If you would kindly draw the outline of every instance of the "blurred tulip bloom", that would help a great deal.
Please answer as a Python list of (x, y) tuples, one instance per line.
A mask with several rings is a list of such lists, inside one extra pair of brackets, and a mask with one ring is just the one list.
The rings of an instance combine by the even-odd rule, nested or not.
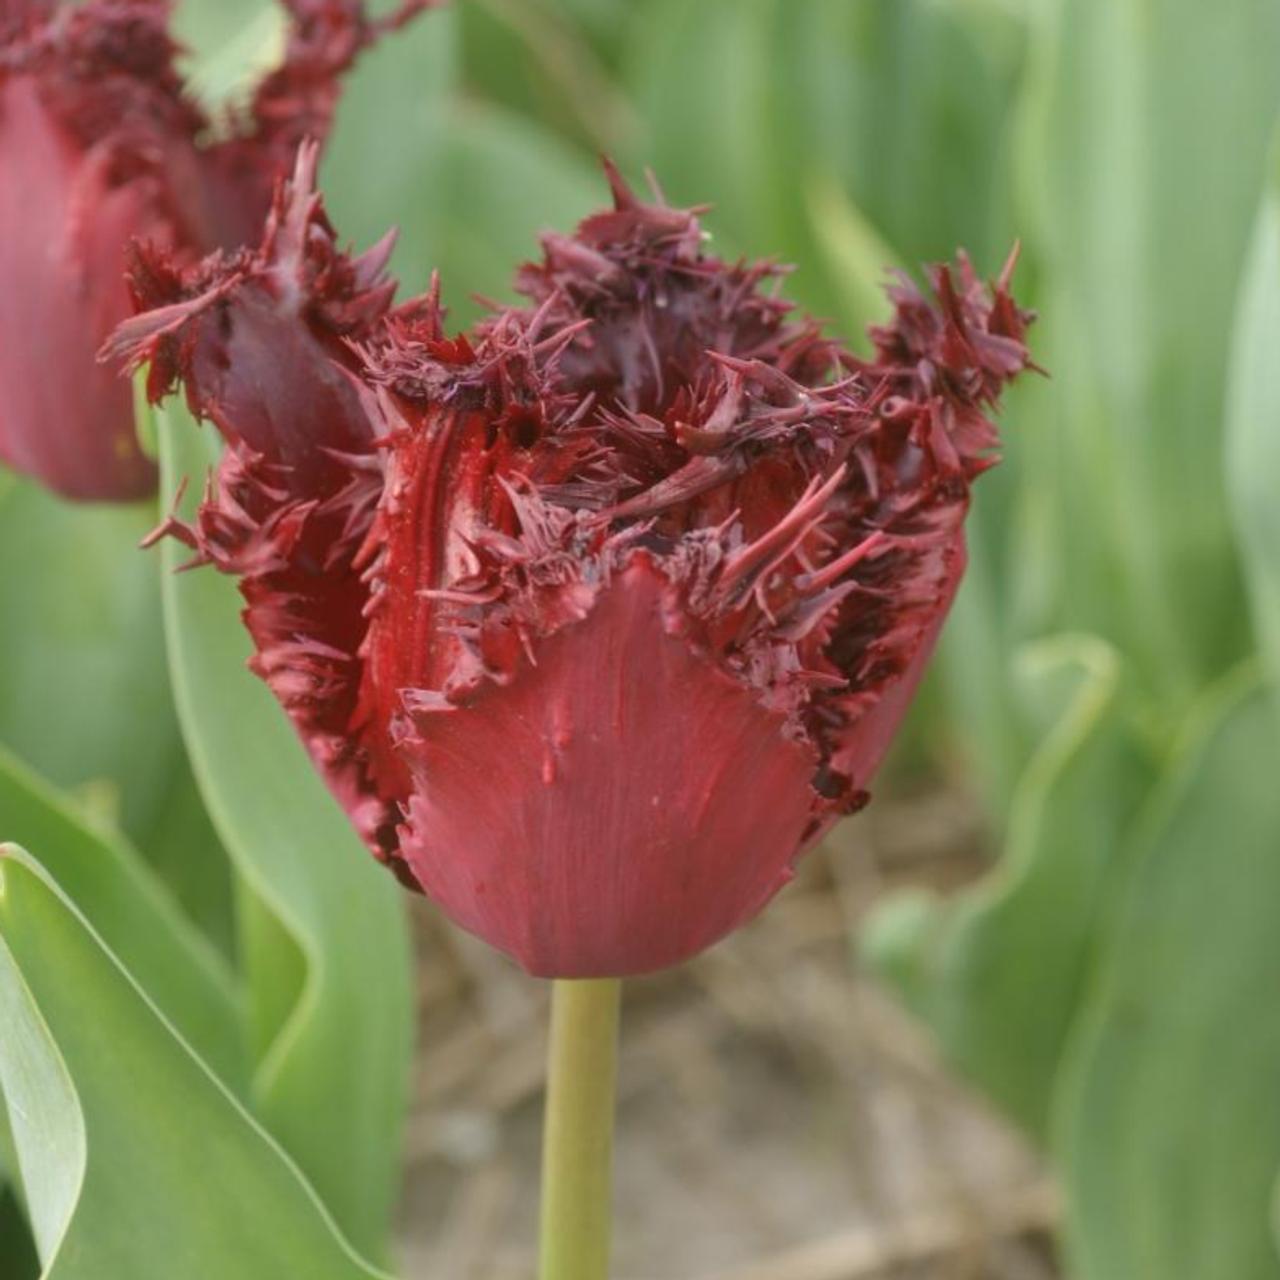
[(615, 207), (543, 242), (543, 257), (516, 278), (528, 306), (498, 309), (468, 334), (446, 337), (437, 291), (390, 311), (384, 246), (355, 261), (341, 256), (311, 185), (313, 156), (306, 151), (256, 253), (176, 271), (158, 248), (141, 256), (133, 281), (144, 313), (119, 330), (113, 353), (150, 361), (153, 398), (181, 379), (195, 413), (214, 422), (229, 445), (193, 526), (168, 523), (206, 561), (240, 578), (258, 671), (285, 707), (312, 757), (374, 853), (462, 924), (544, 977), (621, 975), (657, 969), (695, 954), (755, 914), (790, 877), (794, 861), (842, 815), (858, 808), (918, 683), (963, 571), (970, 485), (998, 441), (989, 414), (1003, 385), (1029, 363), (1022, 336), (1030, 317), (1010, 299), (1007, 270), (988, 292), (966, 262), (933, 271), (931, 299), (904, 279), (892, 287), (893, 321), (872, 331), (874, 358), (852, 356), (776, 298), (779, 269), (709, 257), (695, 213), (639, 202), (610, 169)]
[(276, 179), (288, 172), (301, 139), (326, 135), (338, 94), (338, 78), (379, 31), (424, 8), (428, 0), (411, 0), (387, 22), (370, 21), (358, 0), (284, 0), (290, 20), (284, 63), (260, 83), (246, 112), (229, 117), (218, 131), (183, 90), (168, 29), (169, 5), (162, 0), (94, 0), (56, 5), (47, 0), (0, 0), (0, 279), (0, 460), (72, 498), (126, 500), (154, 490), (155, 470), (137, 447), (129, 388), (93, 358), (102, 341), (132, 312), (124, 279), (127, 244), (136, 236), (181, 260), (258, 241)]

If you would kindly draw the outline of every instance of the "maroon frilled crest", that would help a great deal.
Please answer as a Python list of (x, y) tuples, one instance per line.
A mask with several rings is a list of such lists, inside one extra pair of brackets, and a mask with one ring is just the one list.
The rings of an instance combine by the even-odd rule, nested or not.
[(1028, 365), (1024, 313), (1008, 294), (1009, 268), (987, 289), (966, 262), (933, 271), (929, 296), (898, 280), (891, 323), (872, 331), (873, 357), (852, 356), (778, 299), (779, 269), (709, 257), (695, 213), (639, 202), (610, 169), (615, 204), (568, 236), (544, 236), (542, 258), (516, 277), (527, 305), (498, 309), (467, 334), (447, 334), (437, 292), (391, 310), (380, 250), (355, 260), (341, 255), (312, 188), (308, 152), (282, 194), (260, 251), (176, 272), (161, 251), (142, 254), (133, 279), (143, 314), (120, 329), (113, 351), (150, 364), (155, 397), (181, 378), (194, 411), (214, 422), (229, 446), (192, 527), (170, 524), (202, 560), (239, 577), (260, 673), (288, 712), (314, 761), (376, 855), (466, 926), (542, 976), (620, 975), (656, 969), (695, 954), (753, 915), (789, 878), (794, 861), (842, 814), (859, 807), (925, 666), (965, 565), (963, 527), (972, 479), (993, 462), (992, 410), (1003, 385)]
[(98, 346), (131, 311), (124, 277), (128, 242), (143, 238), (168, 255), (195, 261), (212, 250), (257, 242), (275, 181), (289, 170), (300, 141), (328, 133), (341, 75), (379, 32), (425, 7), (428, 0), (409, 0), (391, 19), (374, 23), (355, 0), (283, 0), (289, 21), (284, 63), (259, 84), (246, 111), (211, 122), (187, 95), (174, 63), (177, 49), (168, 32), (169, 5), (162, 0), (94, 0), (56, 5), (48, 0), (0, 0), (0, 279), (0, 460), (72, 498), (120, 500), (143, 496), (155, 487), (154, 469), (137, 447), (128, 386), (94, 361)]

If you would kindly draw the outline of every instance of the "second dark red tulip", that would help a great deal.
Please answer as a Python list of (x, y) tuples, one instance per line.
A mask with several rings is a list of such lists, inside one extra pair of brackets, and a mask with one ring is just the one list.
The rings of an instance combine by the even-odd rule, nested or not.
[(125, 501), (154, 491), (155, 471), (136, 441), (129, 386), (94, 360), (98, 347), (131, 310), (125, 278), (129, 242), (141, 239), (176, 260), (197, 261), (208, 252), (257, 242), (276, 180), (288, 172), (300, 141), (327, 135), (341, 75), (382, 28), (404, 20), (428, 1), (411, 0), (387, 23), (374, 23), (355, 0), (287, 0), (288, 36), (284, 63), (258, 86), (247, 113), (212, 122), (187, 95), (175, 65), (176, 47), (168, 33), (169, 5), (161, 0), (86, 0), (82, 4), (0, 0), (0, 279), (0, 460), (71, 499)]

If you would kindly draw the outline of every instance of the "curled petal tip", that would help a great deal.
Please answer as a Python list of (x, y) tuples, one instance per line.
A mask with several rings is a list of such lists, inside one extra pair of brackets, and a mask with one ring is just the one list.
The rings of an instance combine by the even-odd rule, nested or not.
[(601, 154), (600, 159), (614, 202), (615, 209), (619, 211), (637, 208), (639, 203), (634, 193), (611, 157)]

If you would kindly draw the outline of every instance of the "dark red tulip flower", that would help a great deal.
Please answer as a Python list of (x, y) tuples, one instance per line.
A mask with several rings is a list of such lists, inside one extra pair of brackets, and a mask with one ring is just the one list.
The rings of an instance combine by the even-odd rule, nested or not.
[(709, 257), (695, 213), (638, 201), (611, 170), (615, 207), (543, 242), (543, 257), (516, 277), (527, 306), (498, 309), (467, 334), (447, 336), (437, 291), (391, 311), (383, 247), (353, 261), (341, 254), (312, 188), (309, 152), (280, 197), (260, 251), (177, 270), (157, 248), (140, 255), (133, 282), (144, 313), (120, 329), (112, 352), (151, 361), (150, 394), (160, 397), (180, 378), (195, 413), (214, 422), (229, 446), (192, 527), (169, 523), (203, 561), (240, 578), (257, 669), (288, 712), (311, 755), (374, 853), (461, 923), (542, 976), (619, 976), (660, 968), (693, 955), (754, 915), (790, 877), (795, 860), (841, 815), (858, 808), (913, 694), (966, 564), (963, 525), (973, 478), (991, 464), (997, 434), (989, 415), (1004, 383), (1027, 366), (1026, 314), (1008, 294), (1009, 267), (989, 291), (965, 262), (933, 271), (931, 298), (904, 279), (892, 287), (893, 321), (872, 331), (874, 358), (852, 356), (776, 297), (779, 269)]
[(0, 279), (0, 460), (72, 498), (126, 500), (152, 491), (156, 474), (136, 443), (129, 386), (94, 361), (98, 346), (132, 310), (124, 278), (128, 241), (142, 237), (178, 260), (257, 241), (277, 177), (287, 173), (301, 140), (326, 134), (336, 102), (340, 76), (378, 32), (424, 7), (428, 0), (411, 0), (387, 23), (369, 20), (358, 0), (285, 0), (290, 22), (284, 63), (260, 83), (247, 110), (214, 125), (186, 94), (173, 64), (177, 50), (168, 33), (169, 5), (163, 0), (94, 0), (56, 5), (49, 0), (0, 0)]

